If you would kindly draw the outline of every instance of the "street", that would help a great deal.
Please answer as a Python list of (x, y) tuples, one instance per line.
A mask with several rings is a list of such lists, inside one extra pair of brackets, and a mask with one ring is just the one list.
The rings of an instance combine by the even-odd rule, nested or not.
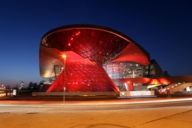
[(108, 101), (74, 101), (61, 102), (53, 102), (49, 103), (49, 101), (43, 102), (45, 101), (0, 101), (0, 127), (18, 128), (25, 127), (34, 128), (32, 127), (39, 128), (45, 127), (47, 128), (51, 127), (58, 128), (163, 128), (182, 128), (191, 128), (192, 124), (192, 98), (180, 98), (179, 100), (170, 98), (171, 99), (140, 99), (124, 100), (120, 100), (116, 102), (110, 100)]

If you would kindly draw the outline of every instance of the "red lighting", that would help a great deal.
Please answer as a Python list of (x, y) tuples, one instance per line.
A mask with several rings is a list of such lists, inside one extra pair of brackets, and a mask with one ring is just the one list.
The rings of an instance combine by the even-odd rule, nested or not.
[(81, 32), (79, 31), (75, 33), (75, 36), (79, 36)]
[(152, 85), (160, 85), (160, 81), (157, 79), (152, 79), (150, 83)]
[(149, 83), (151, 79), (149, 78), (143, 78), (143, 83), (145, 84)]
[(159, 80), (163, 85), (167, 85), (171, 83), (171, 82), (172, 81), (167, 78), (159, 78)]
[[(148, 65), (150, 59), (146, 51), (126, 36), (110, 29), (91, 26), (80, 26), (76, 27), (71, 26), (57, 29), (47, 34), (43, 37), (42, 41), (44, 41), (49, 45), (44, 45), (44, 43), (41, 43), (40, 52), (40, 72), (43, 77), (48, 78), (54, 77), (53, 66), (58, 65), (60, 66), (63, 62), (63, 69), (61, 73), (56, 75), (56, 79), (50, 87), (49, 86), (48, 92), (62, 92), (65, 86), (67, 92), (99, 92), (108, 91), (119, 92), (117, 87), (112, 80), (105, 71), (102, 66), (108, 62), (124, 62), (128, 63), (130, 62), (137, 63), (143, 65)], [(133, 87), (134, 80), (145, 83), (150, 81), (147, 79), (138, 79), (140, 78), (128, 81), (125, 81), (129, 90), (134, 90), (134, 85)], [(112, 69), (116, 72), (120, 69), (116, 69)], [(48, 72), (46, 76), (44, 74)]]
[(69, 57), (66, 60), (66, 67), (58, 77), (49, 88), (48, 91), (49, 92), (55, 92), (62, 91), (64, 87), (66, 87), (66, 91), (71, 92), (81, 91), (86, 92), (91, 92), (91, 91), (95, 92), (99, 92), (112, 91), (118, 93), (119, 91), (118, 89), (112, 81), (108, 76), (103, 68), (94, 63), (87, 59), (82, 58), (82, 57), (75, 53), (70, 51), (71, 52), (66, 52), (66, 54), (63, 54)]
[(131, 81), (127, 81), (128, 89), (129, 91), (133, 91), (134, 89), (133, 82)]
[(75, 39), (72, 37), (71, 36), (70, 41), (73, 41)]
[(139, 50), (139, 47), (134, 44), (128, 44), (130, 45), (126, 45), (128, 46), (124, 48), (119, 55), (115, 58), (114, 58), (113, 62), (134, 62), (144, 65), (148, 65), (150, 63), (149, 60), (146, 56), (140, 48)]
[(166, 78), (155, 78), (151, 79), (151, 81), (147, 84), (156, 85), (167, 85), (171, 83), (171, 81)]

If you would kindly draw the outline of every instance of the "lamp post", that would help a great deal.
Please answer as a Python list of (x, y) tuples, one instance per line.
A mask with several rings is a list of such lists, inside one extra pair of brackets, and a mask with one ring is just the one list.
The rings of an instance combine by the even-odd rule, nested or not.
[(63, 92), (63, 102), (65, 105), (65, 93), (66, 87), (64, 85)]
[(65, 51), (61, 56), (63, 59), (63, 81), (64, 79), (63, 84), (64, 84), (63, 91), (63, 103), (65, 103), (65, 93), (66, 89), (65, 84), (65, 72), (66, 66), (66, 62), (67, 54), (66, 56)]

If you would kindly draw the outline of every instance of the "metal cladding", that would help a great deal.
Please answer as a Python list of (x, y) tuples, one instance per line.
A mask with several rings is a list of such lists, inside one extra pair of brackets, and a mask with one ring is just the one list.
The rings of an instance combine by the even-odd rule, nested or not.
[[(55, 77), (54, 68), (55, 65), (62, 65), (63, 69), (57, 77), (57, 78), (49, 88), (47, 92), (55, 92), (63, 91), (65, 87), (67, 92), (99, 92), (112, 91), (118, 93), (118, 89), (114, 83), (105, 71), (102, 66), (107, 63), (112, 62), (132, 62), (137, 63), (143, 65), (149, 65), (149, 57), (147, 52), (132, 40), (128, 37), (120, 33), (115, 31), (108, 28), (101, 27), (88, 25), (75, 25), (73, 26), (68, 26), (60, 28), (55, 29), (49, 32), (44, 35), (41, 41), (40, 50), (40, 73), (42, 77), (47, 78)], [(61, 57), (65, 54), (65, 58)]]

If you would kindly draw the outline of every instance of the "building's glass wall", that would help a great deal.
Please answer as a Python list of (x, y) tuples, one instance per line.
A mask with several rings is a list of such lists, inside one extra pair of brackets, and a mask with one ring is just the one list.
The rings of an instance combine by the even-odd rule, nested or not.
[(132, 63), (110, 63), (106, 64), (103, 66), (105, 70), (112, 79), (117, 79), (130, 78), (143, 77), (144, 73), (144, 66), (138, 64)]
[[(144, 77), (146, 73), (146, 69), (145, 66), (140, 65), (140, 64), (124, 62), (125, 63), (108, 63), (104, 65), (103, 66), (103, 67), (111, 79), (113, 80), (120, 90), (121, 91), (128, 91), (130, 90), (127, 84), (128, 83), (123, 83), (121, 80), (128, 78), (133, 78)], [(142, 86), (142, 84), (140, 83), (133, 83), (134, 89), (135, 90), (146, 90), (146, 87)]]

